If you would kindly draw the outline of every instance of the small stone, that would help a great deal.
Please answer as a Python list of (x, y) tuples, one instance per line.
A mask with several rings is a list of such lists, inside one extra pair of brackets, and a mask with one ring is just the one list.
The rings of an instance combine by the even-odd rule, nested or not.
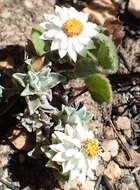
[(118, 117), (116, 121), (117, 125), (117, 129), (120, 130), (127, 130), (131, 129), (130, 119), (129, 118), (124, 116), (125, 117), (119, 116), (121, 117)]
[(95, 182), (93, 181), (87, 181), (83, 184), (82, 185), (81, 190), (93, 190), (95, 186)]
[(140, 165), (140, 153), (139, 153), (131, 148), (129, 148), (129, 152), (131, 156), (132, 160), (128, 160), (125, 153), (122, 151), (117, 155), (115, 159), (116, 161), (119, 165), (119, 166), (127, 168), (132, 168), (139, 167)]
[(1, 13), (1, 17), (5, 19), (12, 17), (11, 16), (11, 12), (7, 9), (3, 9)]
[(34, 147), (35, 143), (35, 135), (32, 133), (30, 133), (26, 130), (22, 128), (18, 128), (20, 129), (13, 129), (8, 136), (9, 141), (14, 145), (16, 149), (21, 150), (28, 151), (32, 149)]
[(123, 134), (129, 138), (132, 136), (131, 127), (131, 123), (129, 118), (124, 116), (123, 117), (121, 116), (119, 117), (118, 117), (116, 121), (118, 131), (119, 130), (121, 130), (125, 133)]
[(12, 69), (14, 66), (14, 60), (10, 57), (8, 57), (8, 58), (2, 61), (0, 61), (0, 70), (8, 69)]
[(95, 181), (91, 180), (93, 181), (89, 180), (85, 181), (82, 185), (77, 178), (76, 180), (75, 178), (75, 180), (70, 181), (64, 185), (63, 189), (66, 190), (70, 190), (74, 189), (75, 190), (79, 190), (79, 186), (81, 190), (93, 190), (95, 186)]
[(91, 15), (91, 19), (94, 23), (95, 22), (100, 25), (103, 25), (106, 19), (109, 18), (115, 18), (116, 14), (117, 6), (114, 1), (108, 0), (93, 0), (95, 1), (91, 1), (91, 3), (89, 3), (87, 7), (83, 9), (83, 11), (90, 14)]
[(111, 159), (111, 153), (106, 151), (102, 156), (102, 159), (107, 162), (109, 162)]
[(69, 190), (73, 189), (78, 190), (79, 188), (78, 189), (79, 185), (81, 188), (81, 185), (79, 181), (80, 180), (74, 179), (76, 180), (68, 181), (68, 183), (65, 183), (64, 187), (62, 184), (64, 190)]
[(97, 166), (99, 167), (96, 168), (96, 176), (99, 177), (97, 176), (102, 176), (104, 173), (104, 169), (105, 169), (104, 165), (101, 164)]
[(129, 0), (128, 7), (129, 12), (131, 12), (136, 18), (140, 19), (140, 1), (138, 0)]
[(110, 152), (111, 156), (114, 157), (118, 154), (119, 146), (118, 142), (116, 141), (118, 140), (105, 140), (101, 143), (103, 144), (101, 145), (105, 153), (106, 152)]
[(111, 179), (113, 180), (116, 179), (120, 179), (122, 176), (122, 172), (119, 166), (113, 161), (111, 161), (108, 165), (104, 172), (104, 176), (105, 175)]
[(104, 134), (103, 135), (105, 139), (111, 140), (116, 138), (117, 137), (113, 129), (114, 128), (108, 127), (107, 126), (104, 130)]
[(24, 0), (23, 2), (25, 7), (27, 8), (31, 8), (29, 9), (34, 8), (34, 6), (32, 2), (28, 0)]

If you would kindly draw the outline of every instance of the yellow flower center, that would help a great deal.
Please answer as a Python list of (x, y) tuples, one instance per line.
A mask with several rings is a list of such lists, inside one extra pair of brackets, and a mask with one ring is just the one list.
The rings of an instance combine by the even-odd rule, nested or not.
[(71, 36), (79, 35), (81, 33), (83, 29), (83, 25), (82, 24), (79, 20), (75, 19), (70, 19), (64, 23), (63, 28), (64, 31), (67, 35), (73, 37)]
[(83, 141), (82, 146), (83, 144), (82, 149), (86, 156), (90, 157), (94, 157), (98, 155), (98, 154), (101, 150), (98, 144), (95, 140), (91, 139), (86, 139), (88, 140)]

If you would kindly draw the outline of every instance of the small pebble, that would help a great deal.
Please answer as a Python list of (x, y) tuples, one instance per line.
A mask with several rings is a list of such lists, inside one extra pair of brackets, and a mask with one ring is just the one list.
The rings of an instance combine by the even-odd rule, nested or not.
[(129, 184), (133, 182), (135, 181), (133, 180), (135, 180), (133, 175), (128, 174), (124, 175), (124, 176), (121, 180), (122, 183)]
[(138, 0), (129, 0), (128, 7), (129, 12), (131, 12), (136, 18), (140, 19), (140, 1)]
[(111, 161), (108, 165), (104, 172), (104, 174), (108, 177), (113, 180), (116, 179), (120, 179), (122, 176), (122, 172), (119, 166), (113, 161)]
[[(114, 157), (118, 154), (119, 146), (118, 142), (116, 141), (118, 140), (104, 140), (102, 144), (102, 149), (103, 147), (104, 152), (110, 152), (111, 156)], [(108, 156), (109, 158), (109, 155)]]
[(123, 131), (125, 136), (129, 138), (131, 138), (132, 134), (131, 125), (130, 119), (129, 118), (124, 116), (119, 116), (121, 117), (118, 117), (116, 121), (117, 127), (118, 130), (122, 130)]

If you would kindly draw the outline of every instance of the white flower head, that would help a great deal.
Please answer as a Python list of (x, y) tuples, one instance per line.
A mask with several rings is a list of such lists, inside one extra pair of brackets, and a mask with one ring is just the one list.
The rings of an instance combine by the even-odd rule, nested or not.
[(58, 50), (59, 55), (62, 59), (67, 53), (71, 59), (75, 62), (76, 62), (77, 58), (77, 54), (84, 56), (86, 55), (86, 50), (94, 48), (94, 46), (93, 42), (91, 38), (97, 34), (97, 25), (90, 22), (88, 22), (88, 15), (87, 13), (79, 12), (74, 8), (73, 7), (69, 8), (56, 6), (55, 11), (55, 15), (45, 15), (46, 22), (44, 22), (40, 24), (46, 31), (41, 35), (41, 39), (46, 40), (52, 40), (51, 49), (51, 51), (56, 50)]
[(50, 145), (50, 148), (55, 152), (57, 153), (55, 155), (52, 159), (52, 161), (56, 161), (57, 163), (62, 165), (63, 172), (65, 175), (65, 173), (70, 175), (70, 180), (75, 180), (73, 179), (78, 178), (81, 182), (85, 182), (86, 178), (87, 177), (91, 179), (94, 179), (94, 173), (93, 173), (96, 168), (98, 164), (98, 156), (100, 153), (100, 148), (98, 144), (97, 140), (95, 140), (93, 133), (86, 128), (81, 125), (78, 125), (74, 128), (67, 124), (65, 128), (65, 133), (57, 131), (55, 133), (56, 137), (60, 140), (60, 143), (56, 144)]

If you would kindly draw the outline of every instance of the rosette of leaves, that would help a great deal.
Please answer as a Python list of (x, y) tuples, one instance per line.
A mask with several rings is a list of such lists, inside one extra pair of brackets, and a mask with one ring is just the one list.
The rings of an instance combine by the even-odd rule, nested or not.
[(21, 96), (25, 97), (28, 107), (30, 115), (31, 115), (36, 111), (38, 107), (44, 107), (46, 110), (49, 105), (48, 100), (49, 102), (50, 96), (50, 91), (47, 91), (50, 89), (54, 87), (61, 82), (65, 80), (65, 77), (59, 73), (51, 72), (51, 70), (48, 66), (44, 66), (41, 70), (37, 72), (30, 70), (26, 73), (17, 73), (13, 74), (14, 79), (23, 87), (23, 91), (21, 92)]

